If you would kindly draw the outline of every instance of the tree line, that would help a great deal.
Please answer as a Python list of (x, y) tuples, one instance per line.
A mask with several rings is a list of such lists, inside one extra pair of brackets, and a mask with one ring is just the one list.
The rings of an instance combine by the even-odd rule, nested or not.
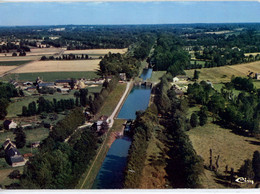
[(196, 188), (201, 187), (199, 179), (199, 175), (203, 173), (203, 160), (195, 151), (189, 138), (185, 133), (185, 131), (189, 130), (193, 127), (195, 127), (193, 124), (193, 118), (190, 119), (186, 117), (188, 108), (188, 103), (186, 99), (177, 98), (174, 89), (169, 85), (169, 81), (166, 76), (162, 77), (161, 82), (155, 90), (156, 94), (155, 103), (158, 108), (158, 112), (162, 114), (162, 118), (160, 120), (160, 124), (164, 126), (166, 130), (165, 135), (167, 139), (166, 144), (169, 150), (166, 154), (170, 157), (167, 161), (166, 171), (168, 175), (168, 179), (172, 187), (177, 188)]
[(152, 110), (149, 108), (143, 113), (138, 114), (134, 124), (134, 128), (131, 128), (132, 143), (128, 152), (127, 165), (125, 172), (123, 187), (126, 188), (138, 188), (139, 185), (141, 181), (143, 168), (144, 168), (144, 163), (146, 159), (146, 153), (148, 145), (150, 139), (155, 126), (158, 125), (157, 114)]
[(58, 100), (54, 98), (53, 101), (47, 100), (43, 98), (45, 97), (39, 97), (39, 98), (36, 103), (35, 101), (34, 101), (28, 104), (28, 107), (24, 106), (22, 108), (22, 116), (31, 116), (43, 113), (44, 112), (49, 113), (54, 112), (58, 113), (63, 111), (73, 109), (75, 106), (75, 100), (71, 98), (72, 99), (64, 99)]
[(90, 55), (84, 54), (69, 54), (67, 55), (63, 55), (58, 57), (50, 56), (49, 57), (43, 56), (41, 58), (42, 61), (51, 60), (85, 60), (92, 59), (92, 58), (88, 56)]

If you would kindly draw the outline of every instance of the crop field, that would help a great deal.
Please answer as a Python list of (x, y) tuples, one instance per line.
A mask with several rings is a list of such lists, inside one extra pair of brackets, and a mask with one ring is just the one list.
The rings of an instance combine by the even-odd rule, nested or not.
[(35, 48), (31, 49), (30, 48), (31, 52), (27, 52), (26, 55), (29, 56), (35, 56), (39, 55), (37, 56), (49, 55), (53, 55), (58, 54), (64, 50), (65, 49), (60, 48), (56, 48), (53, 47), (49, 48)]
[(94, 60), (80, 60), (60, 61), (36, 61), (28, 64), (14, 71), (13, 73), (24, 73), (43, 72), (62, 72), (81, 71), (95, 71), (99, 68), (99, 64), (100, 60), (98, 59)]
[[(219, 168), (220, 172), (225, 172), (225, 166), (227, 165), (237, 171), (244, 162), (244, 160), (248, 159), (252, 159), (253, 152), (260, 149), (260, 141), (255, 138), (251, 137), (247, 137), (234, 134), (230, 129), (221, 128), (220, 126), (210, 123), (204, 126), (200, 127), (200, 126), (193, 129), (187, 132), (192, 142), (193, 146), (199, 156), (200, 155), (204, 160), (204, 164), (209, 165), (209, 149), (212, 149), (213, 153), (213, 157), (220, 155), (219, 164)], [(215, 163), (215, 161), (212, 162)]]
[(6, 72), (16, 68), (17, 67), (19, 66), (1, 66), (0, 69), (0, 74), (2, 74)]
[(53, 82), (58, 79), (65, 79), (76, 78), (74, 79), (84, 78), (88, 79), (97, 78), (99, 77), (96, 73), (95, 71), (80, 71), (76, 72), (72, 71), (73, 72), (49, 72), (31, 73), (26, 73), (10, 74), (3, 77), (0, 80), (5, 81), (7, 81), (12, 79), (16, 79), (22, 81), (35, 81), (37, 77), (40, 77), (43, 81), (48, 82)]
[(0, 61), (0, 66), (17, 66), (25, 64), (30, 62), (32, 61)]
[(127, 48), (123, 48), (125, 49), (97, 49), (81, 50), (67, 50), (63, 53), (66, 54), (89, 54), (104, 55), (110, 53), (108, 52), (114, 53), (118, 53), (123, 54), (127, 52)]
[[(260, 72), (260, 61), (255, 62), (236, 65), (228, 66), (216, 67), (212, 68), (208, 68), (200, 69), (199, 81), (204, 80), (209, 80), (214, 83), (225, 82), (227, 82), (231, 80), (232, 75), (236, 76), (240, 76), (244, 77), (248, 75), (250, 71), (251, 72)], [(188, 77), (193, 77), (194, 70), (187, 70), (185, 71)]]

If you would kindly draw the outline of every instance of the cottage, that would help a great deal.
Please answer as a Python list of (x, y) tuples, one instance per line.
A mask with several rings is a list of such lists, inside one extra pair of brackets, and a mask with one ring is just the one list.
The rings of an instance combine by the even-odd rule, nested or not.
[(3, 146), (5, 153), (5, 158), (7, 163), (13, 167), (16, 167), (25, 165), (26, 161), (25, 160), (18, 150), (17, 149), (15, 145), (10, 139), (6, 139), (6, 140), (3, 145)]
[(17, 126), (17, 124), (12, 120), (5, 120), (3, 123), (4, 128), (7, 130), (11, 129), (15, 129)]
[(260, 80), (260, 73), (256, 73), (255, 75), (255, 79)]

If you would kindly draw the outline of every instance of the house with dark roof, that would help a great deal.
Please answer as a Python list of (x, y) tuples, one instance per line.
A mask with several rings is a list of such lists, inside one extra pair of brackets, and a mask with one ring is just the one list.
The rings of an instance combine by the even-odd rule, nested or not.
[(17, 126), (17, 124), (12, 120), (5, 120), (3, 123), (4, 128), (7, 130), (11, 129), (15, 129)]
[(4, 142), (3, 146), (5, 153), (5, 158), (7, 163), (13, 167), (16, 167), (25, 165), (26, 161), (20, 153), (16, 147), (16, 145), (9, 139), (8, 139)]

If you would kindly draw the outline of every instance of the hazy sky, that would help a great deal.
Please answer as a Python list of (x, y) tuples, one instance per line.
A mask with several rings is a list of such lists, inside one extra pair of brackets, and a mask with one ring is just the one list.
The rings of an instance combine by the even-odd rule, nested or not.
[(27, 25), (49, 25), (72, 24), (159, 24), (182, 23), (210, 23), (233, 22), (260, 22), (260, 2), (211, 2), (200, 1), (196, 2), (29, 2), (23, 3), (15, 2), (9, 3), (11, 2), (0, 3), (0, 26)]

